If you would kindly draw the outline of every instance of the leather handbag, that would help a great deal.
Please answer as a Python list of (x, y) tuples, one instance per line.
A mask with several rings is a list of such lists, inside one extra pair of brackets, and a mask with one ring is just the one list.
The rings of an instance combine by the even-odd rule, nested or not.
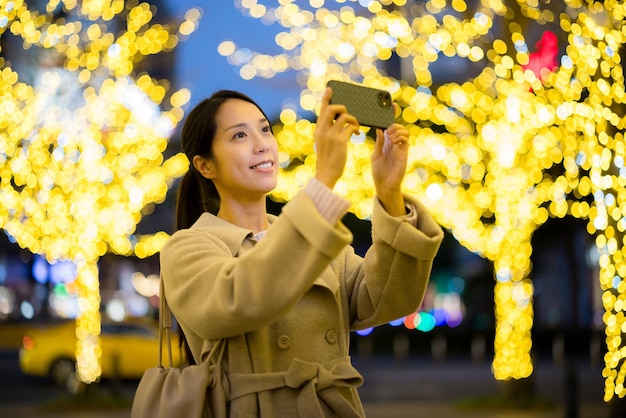
[[(146, 370), (139, 383), (133, 401), (131, 411), (131, 418), (173, 418), (177, 417), (194, 418), (227, 418), (227, 397), (224, 384), (226, 379), (222, 366), (222, 360), (227, 340), (218, 340), (200, 364), (181, 367), (174, 367), (172, 357), (171, 338), (172, 316), (163, 291), (163, 283), (161, 279), (160, 292), (159, 335), (159, 356), (157, 366)], [(163, 339), (166, 340), (169, 364), (166, 368), (163, 364)]]

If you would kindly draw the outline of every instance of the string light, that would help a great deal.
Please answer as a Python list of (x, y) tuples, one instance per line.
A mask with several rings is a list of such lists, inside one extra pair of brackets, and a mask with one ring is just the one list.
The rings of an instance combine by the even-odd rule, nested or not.
[[(0, 0), (0, 36), (8, 31), (23, 42), (24, 49), (38, 47), (43, 70), (36, 74), (33, 84), (27, 84), (9, 63), (0, 58), (0, 104), (4, 110), (0, 118), (0, 226), (23, 247), (46, 257), (49, 261), (70, 260), (76, 265), (79, 315), (77, 319), (77, 372), (82, 382), (91, 383), (100, 377), (100, 301), (97, 262), (99, 257), (107, 252), (144, 257), (155, 253), (162, 246), (163, 233), (147, 237), (134, 237), (134, 230), (148, 204), (162, 202), (173, 179), (183, 174), (188, 165), (182, 153), (164, 161), (162, 154), (173, 129), (180, 121), (190, 94), (184, 90), (174, 92), (166, 103), (169, 81), (154, 79), (145, 73), (135, 76), (136, 66), (146, 56), (176, 48), (180, 38), (193, 32), (200, 16), (198, 9), (190, 10), (182, 23), (173, 26), (151, 23), (156, 10), (147, 3), (135, 1), (48, 1), (45, 11), (30, 8), (25, 2)], [(55, 17), (62, 8), (66, 17)], [(127, 29), (117, 31), (119, 21)]]
[[(626, 327), (623, 311), (626, 287), (623, 251), (626, 222), (624, 151), (624, 119), (614, 110), (624, 103), (623, 72), (618, 52), (624, 43), (622, 23), (626, 10), (621, 1), (517, 2), (518, 13), (501, 1), (466, 2), (462, 0), (411, 2), (402, 0), (358, 1), (311, 1), (309, 8), (284, 0), (275, 7), (262, 6), (256, 1), (240, 1), (242, 13), (284, 27), (274, 40), (285, 52), (272, 56), (239, 47), (234, 40), (224, 41), (217, 50), (239, 69), (243, 78), (270, 78), (283, 71), (296, 71), (303, 87), (299, 104), (304, 111), (316, 111), (327, 79), (351, 80), (391, 91), (401, 108), (400, 116), (411, 132), (411, 147), (405, 189), (425, 201), (439, 223), (450, 230), (462, 245), (494, 262), (496, 317), (495, 356), (492, 364), (494, 376), (500, 380), (526, 378), (532, 374), (531, 333), (533, 318), (530, 254), (532, 233), (550, 217), (572, 216), (588, 220), (588, 232), (595, 235), (600, 256), (600, 283), (605, 292), (603, 298), (607, 338), (605, 400), (624, 395), (625, 357), (621, 336)], [(274, 199), (289, 200), (314, 172), (315, 158), (311, 148), (314, 123), (294, 117), (294, 109), (285, 109), (276, 128), (283, 170)], [(353, 213), (362, 218), (369, 218), (373, 191), (368, 159), (373, 145), (372, 139), (352, 141), (345, 173), (337, 188), (351, 200)], [(534, 72), (532, 47), (525, 38), (540, 26), (549, 27), (566, 47), (555, 68)], [(452, 59), (484, 64), (471, 80), (435, 85), (432, 72)], [(382, 70), (393, 55), (410, 64), (413, 83), (392, 78)], [(495, 35), (495, 24), (504, 30)]]

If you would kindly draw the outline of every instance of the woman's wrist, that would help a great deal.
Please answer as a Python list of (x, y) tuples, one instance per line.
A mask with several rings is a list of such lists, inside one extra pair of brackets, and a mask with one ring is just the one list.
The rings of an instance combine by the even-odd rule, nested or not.
[(333, 190), (334, 186), (335, 185), (337, 180), (332, 178), (328, 176), (324, 176), (317, 172), (314, 177), (316, 181), (324, 185), (330, 189)]
[(395, 217), (398, 216), (402, 216), (406, 214), (406, 210), (405, 206), (404, 197), (401, 191), (385, 191), (387, 192), (377, 193), (378, 199), (385, 210), (388, 214)]

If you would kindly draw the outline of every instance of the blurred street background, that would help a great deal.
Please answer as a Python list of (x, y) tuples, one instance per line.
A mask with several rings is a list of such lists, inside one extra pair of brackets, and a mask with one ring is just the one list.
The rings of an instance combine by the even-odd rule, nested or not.
[[(623, 134), (623, 54), (609, 13), (622, 3), (589, 1), (574, 10), (573, 2), (501, 2), (506, 13), (497, 14), (488, 2), (476, 0), (395, 2), (359, 1), (236, 1), (154, 0), (144, 7), (127, 1), (140, 27), (165, 25), (177, 34), (177, 48), (122, 55), (123, 42), (113, 44), (107, 30), (123, 33), (126, 16), (93, 21), (62, 9), (65, 2), (29, 1), (28, 8), (52, 15), (48, 35), (32, 36), (36, 13), (9, 14), (19, 2), (0, 0), (0, 83), (17, 98), (0, 118), (0, 166), (2, 170), (0, 254), (0, 417), (98, 418), (128, 416), (138, 377), (119, 378), (113, 369), (84, 393), (66, 375), (77, 341), (50, 331), (52, 325), (77, 316), (85, 280), (58, 247), (41, 243), (71, 242), (81, 261), (91, 248), (96, 299), (89, 308), (110, 325), (140, 318), (150, 321), (158, 317), (158, 249), (147, 250), (137, 243), (143, 237), (161, 238), (172, 231), (176, 188), (175, 174), (158, 184), (142, 174), (160, 172), (162, 163), (180, 152), (180, 126), (167, 132), (156, 155), (139, 153), (154, 145), (158, 116), (178, 117), (218, 88), (242, 90), (257, 100), (284, 134), (295, 125), (309, 127), (310, 109), (290, 113), (311, 98), (312, 79), (347, 71), (352, 79), (368, 72), (372, 43), (355, 49), (350, 42), (363, 40), (359, 33), (341, 44), (337, 56), (307, 70), (298, 57), (287, 54), (299, 42), (323, 38), (341, 20), (332, 13), (315, 15), (324, 28), (307, 27), (303, 22), (324, 7), (342, 11), (343, 24), (386, 21), (388, 11), (403, 18), (375, 32), (381, 72), (403, 80), (405, 114), (415, 136), (414, 150), (429, 149), (410, 171), (415, 186), (467, 193), (453, 204), (439, 196), (428, 203), (439, 219), (463, 221), (448, 228), (420, 311), (383, 326), (352, 334), (353, 361), (366, 379), (360, 391), (369, 417), (625, 418), (621, 402), (604, 403), (605, 373), (615, 376), (617, 367), (606, 368), (606, 353), (618, 357), (622, 345), (624, 280), (623, 233), (625, 225)], [(516, 290), (503, 311), (533, 307), (522, 316), (532, 330), (521, 344), (532, 356), (533, 373), (526, 380), (496, 380), (492, 368), (496, 322), (496, 285), (510, 281), (516, 264), (497, 273), (484, 253), (496, 240), (518, 232), (522, 224), (531, 242), (499, 249), (498, 260), (519, 256), (527, 265), (522, 280), (532, 292)], [(81, 129), (75, 111), (103, 80), (122, 84), (122, 93), (104, 105), (122, 110), (114, 121), (87, 120), (100, 142), (87, 135), (82, 149), (96, 180), (67, 175), (81, 159), (72, 151), (68, 137)], [(535, 48), (550, 30), (558, 34), (559, 48), (542, 51), (552, 60), (538, 70), (580, 70), (570, 83), (578, 89), (565, 102), (556, 86), (542, 97), (540, 79), (507, 98), (513, 63), (520, 72), (522, 59), (544, 58)], [(132, 331), (133, 345), (120, 337), (125, 330), (103, 328), (101, 338), (122, 347), (115, 356), (135, 355), (153, 361), (138, 345), (143, 331)], [(371, 243), (369, 220), (351, 213), (343, 220), (353, 233), (355, 250), (362, 255)], [(504, 161), (520, 163), (511, 179), (526, 184), (519, 191), (488, 170)], [(477, 197), (538, 197), (520, 206), (535, 214), (523, 222), (524, 210), (514, 212), (518, 201), (495, 205)], [(481, 251), (464, 248), (454, 236), (476, 234), (476, 224), (485, 238)], [(110, 133), (120, 133), (131, 151), (110, 155), (106, 146)], [(99, 243), (76, 239), (104, 218)], [(89, 191), (111, 189), (95, 200), (76, 200), (75, 189)], [(134, 74), (114, 74), (112, 61), (123, 56)], [(161, 195), (143, 201), (150, 191), (125, 186), (130, 177), (139, 185), (159, 188)], [(47, 359), (36, 350), (65, 349), (69, 345), (69, 355)], [(493, 132), (502, 149), (489, 150), (482, 132)], [(464, 31), (443, 23), (458, 22), (470, 33), (464, 43), (450, 40)], [(415, 42), (403, 46), (397, 31), (410, 27)], [(26, 372), (19, 362), (19, 349), (28, 351), (32, 369)], [(295, 167), (306, 167), (296, 146), (288, 157)], [(544, 106), (553, 110), (539, 114), (546, 124), (525, 130)], [(45, 126), (34, 125), (21, 137), (22, 124), (41, 118)], [(57, 384), (34, 369), (46, 372), (55, 364)], [(105, 51), (93, 66), (88, 55), (99, 47)], [(511, 221), (512, 230), (497, 230), (501, 217)], [(613, 323), (611, 347), (607, 348), (606, 323)], [(269, 211), (278, 214), (282, 204), (268, 199)], [(103, 237), (119, 227), (122, 232), (107, 242)], [(621, 86), (621, 95), (607, 93), (613, 85)], [(478, 218), (465, 222), (472, 206)], [(506, 141), (519, 137), (519, 150)], [(103, 350), (103, 358), (110, 361), (111, 348)], [(37, 149), (43, 137), (52, 145)], [(493, 119), (506, 129), (487, 126)], [(111, 196), (120, 198), (112, 213)], [(439, 120), (442, 113), (455, 122)]]
[[(402, 360), (379, 355), (365, 358), (355, 357), (354, 363), (366, 380), (360, 391), (369, 418), (393, 418), (426, 417), (451, 418), (610, 418), (610, 407), (602, 401), (603, 382), (599, 365), (593, 365), (586, 359), (578, 358), (568, 365), (555, 363), (550, 359), (539, 359), (533, 379), (533, 399), (503, 402), (501, 398), (506, 390), (494, 379), (487, 362), (477, 363), (466, 357), (458, 357), (437, 361), (427, 356), (415, 356)], [(17, 366), (17, 354), (13, 351), (5, 350), (0, 355), (0, 416), (8, 418), (18, 417), (79, 418), (130, 418), (130, 403), (137, 384), (136, 380), (104, 380), (96, 386), (97, 394), (85, 395), (70, 395), (64, 388), (56, 386), (46, 379), (23, 375)]]

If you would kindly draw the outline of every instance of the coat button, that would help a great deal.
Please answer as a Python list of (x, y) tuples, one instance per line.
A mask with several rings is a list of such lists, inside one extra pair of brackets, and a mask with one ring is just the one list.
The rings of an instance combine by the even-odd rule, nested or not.
[(327, 331), (327, 332), (325, 336), (326, 341), (330, 344), (332, 344), (336, 343), (337, 339), (337, 335), (336, 331), (332, 330)]
[(291, 345), (291, 343), (290, 338), (286, 335), (282, 335), (278, 337), (277, 344), (280, 349), (288, 349)]

